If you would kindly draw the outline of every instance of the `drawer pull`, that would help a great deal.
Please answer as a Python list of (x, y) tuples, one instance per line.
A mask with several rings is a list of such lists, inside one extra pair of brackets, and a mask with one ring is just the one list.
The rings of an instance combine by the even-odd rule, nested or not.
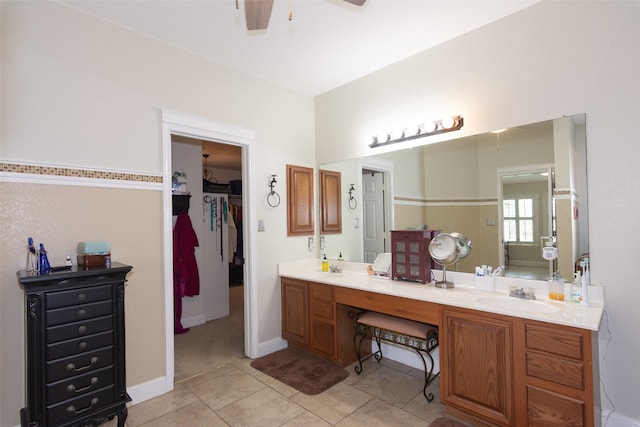
[(86, 294), (82, 293), (81, 293), (77, 295), (77, 300), (80, 301), (84, 301), (86, 298)]
[(78, 346), (79, 350), (85, 350), (88, 346), (87, 342), (83, 341), (81, 342), (80, 342)]
[(89, 364), (79, 368), (76, 368), (74, 363), (69, 363), (66, 368), (69, 371), (79, 372), (88, 369), (98, 362), (99, 358), (94, 356), (95, 357), (92, 357)]
[(87, 314), (85, 309), (79, 309), (77, 313), (78, 317), (83, 317), (87, 315), (85, 314)]
[(85, 333), (87, 331), (87, 327), (84, 325), (78, 327), (78, 332), (81, 333)]
[(89, 385), (86, 386), (78, 389), (76, 389), (74, 384), (69, 384), (67, 387), (67, 391), (70, 392), (80, 393), (90, 389), (96, 384), (98, 383), (98, 377), (92, 377), (90, 381)]
[(74, 405), (71, 405), (67, 407), (67, 411), (68, 413), (79, 414), (83, 413), (89, 410), (95, 405), (98, 403), (99, 399), (96, 397), (91, 399), (90, 405), (85, 408), (78, 410), (76, 410)]

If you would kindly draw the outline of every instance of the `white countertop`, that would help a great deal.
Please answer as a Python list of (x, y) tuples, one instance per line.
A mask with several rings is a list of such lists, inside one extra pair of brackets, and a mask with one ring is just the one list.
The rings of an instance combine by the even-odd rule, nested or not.
[[(433, 283), (424, 284), (367, 275), (366, 270), (368, 263), (340, 262), (342, 273), (321, 272), (321, 262), (319, 258), (278, 264), (279, 276), (315, 282), (446, 305), (483, 311), (597, 331), (602, 317), (604, 301), (602, 287), (589, 285), (589, 306), (574, 302), (548, 300), (546, 281), (538, 281), (495, 277), (494, 292), (475, 289), (475, 275), (467, 273), (459, 273), (447, 271), (447, 280), (455, 282), (455, 287), (451, 289), (436, 288)], [(526, 300), (508, 296), (508, 290), (511, 285), (520, 288), (532, 287), (536, 289), (536, 300)], [(433, 270), (439, 280), (442, 271)]]

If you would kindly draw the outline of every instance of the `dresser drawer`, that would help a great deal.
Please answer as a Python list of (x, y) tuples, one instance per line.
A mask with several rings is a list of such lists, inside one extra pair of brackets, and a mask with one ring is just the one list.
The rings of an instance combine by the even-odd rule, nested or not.
[(584, 367), (583, 363), (531, 352), (527, 352), (527, 375), (571, 387), (580, 390), (584, 390)]
[(46, 326), (53, 326), (65, 323), (80, 321), (84, 319), (88, 319), (112, 314), (112, 302), (109, 300), (104, 301), (78, 305), (62, 308), (50, 310), (46, 311)]
[(52, 344), (48, 344), (46, 347), (46, 354), (47, 360), (52, 360), (85, 352), (90, 351), (113, 344), (113, 333), (110, 329), (109, 331), (100, 333), (93, 335), (60, 342)]
[(526, 325), (526, 348), (539, 350), (545, 352), (572, 358), (582, 360), (584, 355), (583, 343), (583, 339), (580, 333), (532, 325)]
[(46, 328), (46, 344), (86, 336), (112, 329), (113, 324), (113, 320), (112, 316), (105, 316), (99, 318), (78, 322), (57, 326), (50, 327)]
[(82, 415), (108, 405), (114, 402), (114, 395), (113, 386), (109, 386), (92, 393), (53, 405), (47, 406), (48, 425), (53, 425)]
[(91, 352), (84, 353), (80, 355), (76, 355), (48, 362), (46, 370), (47, 374), (47, 383), (78, 375), (104, 367), (111, 365), (113, 362), (113, 347), (111, 346)]
[(114, 380), (113, 364), (105, 368), (97, 370), (49, 384), (46, 387), (47, 404), (53, 404), (65, 400), (81, 396), (95, 391), (106, 386), (112, 385)]
[(98, 286), (89, 288), (77, 289), (55, 292), (48, 292), (46, 295), (46, 302), (45, 306), (47, 310), (74, 305), (98, 301), (108, 300), (112, 300), (112, 286), (108, 285), (104, 286)]

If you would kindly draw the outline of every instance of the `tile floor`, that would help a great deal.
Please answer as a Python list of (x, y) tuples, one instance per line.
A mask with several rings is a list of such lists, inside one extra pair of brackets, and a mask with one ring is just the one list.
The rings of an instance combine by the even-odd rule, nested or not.
[[(305, 395), (251, 367), (251, 360), (243, 356), (242, 309), (242, 286), (230, 287), (232, 314), (227, 318), (213, 321), (194, 328), (187, 334), (176, 336), (176, 382), (174, 391), (130, 407), (126, 427), (211, 426), (282, 426), (293, 427), (338, 426), (342, 427), (359, 426), (428, 426), (431, 421), (445, 413), (444, 406), (439, 403), (439, 380), (434, 381), (429, 388), (435, 395), (434, 402), (428, 403), (422, 394), (423, 375), (420, 371), (393, 361), (383, 359), (379, 364), (372, 358), (365, 363), (364, 371), (360, 376), (356, 375), (352, 366), (345, 368), (351, 373), (348, 378), (323, 393), (313, 396)], [(110, 427), (117, 425), (114, 420), (106, 425)], [(217, 339), (207, 341), (206, 336)]]

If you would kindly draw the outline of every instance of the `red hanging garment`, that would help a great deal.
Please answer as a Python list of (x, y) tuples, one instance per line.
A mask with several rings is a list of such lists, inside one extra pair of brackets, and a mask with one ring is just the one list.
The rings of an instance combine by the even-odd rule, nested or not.
[(173, 232), (173, 264), (174, 286), (174, 325), (175, 333), (183, 333), (188, 331), (188, 328), (183, 328), (181, 324), (182, 306), (182, 296), (198, 296), (200, 287), (198, 267), (195, 256), (195, 247), (199, 246), (197, 236), (192, 226), (191, 220), (186, 212), (182, 212), (178, 215)]

